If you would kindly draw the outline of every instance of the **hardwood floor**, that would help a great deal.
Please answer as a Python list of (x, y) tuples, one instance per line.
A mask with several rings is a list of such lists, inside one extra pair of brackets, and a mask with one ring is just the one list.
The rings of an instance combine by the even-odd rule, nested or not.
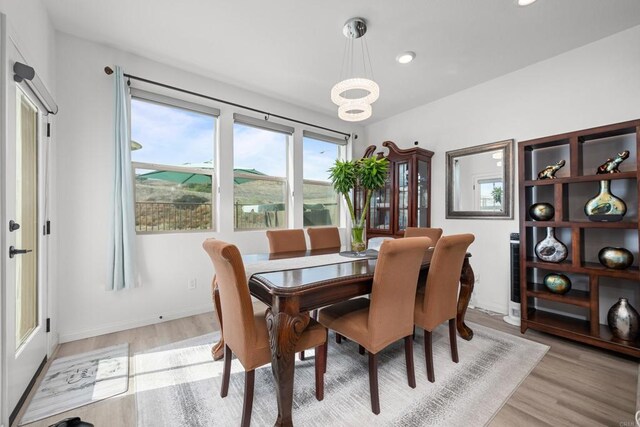
[[(551, 346), (550, 350), (498, 413), (490, 425), (495, 427), (520, 425), (545, 426), (577, 425), (584, 426), (609, 425), (622, 426), (634, 426), (634, 415), (637, 407), (638, 361), (530, 330), (524, 336), (529, 339)], [(60, 346), (54, 358), (66, 356), (129, 341), (131, 354), (191, 337), (205, 334), (217, 329), (213, 312), (177, 320), (64, 344)], [(45, 427), (69, 416), (78, 416), (98, 426), (136, 426), (135, 400), (132, 379), (135, 372), (130, 364), (130, 387), (127, 393), (30, 424), (33, 427)], [(516, 335), (520, 335), (519, 328), (503, 323), (501, 315), (493, 315), (470, 309), (466, 315), (469, 321)]]

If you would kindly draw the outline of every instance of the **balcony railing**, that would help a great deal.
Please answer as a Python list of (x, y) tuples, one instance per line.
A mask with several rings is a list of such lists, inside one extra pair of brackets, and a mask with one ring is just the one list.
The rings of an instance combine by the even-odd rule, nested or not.
[(144, 232), (149, 231), (173, 231), (196, 230), (205, 230), (212, 229), (212, 203), (206, 203), (159, 202), (136, 202), (135, 207), (136, 230)]

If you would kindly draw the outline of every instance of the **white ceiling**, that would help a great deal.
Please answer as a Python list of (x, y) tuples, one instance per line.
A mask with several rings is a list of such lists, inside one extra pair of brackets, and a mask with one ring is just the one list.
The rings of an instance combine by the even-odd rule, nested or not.
[[(373, 106), (374, 114), (365, 124), (385, 118), (419, 105), (424, 104), (631, 27), (640, 24), (640, 0), (539, 0), (529, 7), (519, 7), (514, 0), (235, 0), (45, 0), (45, 4), (55, 26), (58, 30), (195, 72), (335, 116), (337, 108), (330, 102), (329, 91), (339, 78), (345, 39), (341, 32), (343, 23), (350, 17), (361, 16), (367, 20), (369, 28), (367, 37), (375, 79), (380, 84), (380, 98)], [(418, 54), (413, 63), (401, 67), (395, 60), (397, 53), (411, 49)]]

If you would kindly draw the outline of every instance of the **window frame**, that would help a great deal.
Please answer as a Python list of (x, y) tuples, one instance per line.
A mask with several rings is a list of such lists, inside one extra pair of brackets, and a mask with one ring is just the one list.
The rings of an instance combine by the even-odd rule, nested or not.
[(142, 162), (130, 160), (133, 179), (134, 217), (135, 217), (137, 198), (136, 169), (144, 169), (148, 170), (190, 173), (201, 175), (207, 175), (211, 177), (211, 226), (205, 229), (175, 230), (138, 230), (136, 225), (136, 235), (153, 234), (212, 232), (218, 231), (216, 221), (219, 191), (218, 184), (218, 168), (217, 161), (219, 156), (218, 149), (220, 109), (176, 98), (166, 96), (156, 93), (130, 88), (129, 99), (129, 118), (130, 136), (133, 123), (131, 111), (131, 104), (134, 99), (163, 106), (194, 112), (212, 117), (214, 126), (211, 150), (213, 167), (210, 169)]
[[(278, 228), (272, 227), (238, 228), (236, 222), (235, 208), (236, 204), (235, 191), (235, 184), (232, 184), (233, 204), (233, 232), (243, 232), (276, 230), (289, 229), (290, 221), (289, 217), (291, 212), (290, 193), (291, 195), (290, 175), (289, 171), (291, 158), (289, 153), (293, 138), (294, 128), (271, 122), (267, 122), (263, 123), (260, 119), (256, 119), (252, 117), (234, 113), (233, 118), (232, 156), (233, 160), (232, 168), (233, 174), (233, 179), (238, 178), (274, 182), (279, 182), (284, 184), (283, 192), (285, 209), (284, 214), (284, 224)], [(240, 173), (235, 174), (235, 145), (236, 141), (235, 134), (235, 124), (273, 133), (283, 135), (285, 139), (285, 177), (279, 177), (268, 175), (256, 175)]]

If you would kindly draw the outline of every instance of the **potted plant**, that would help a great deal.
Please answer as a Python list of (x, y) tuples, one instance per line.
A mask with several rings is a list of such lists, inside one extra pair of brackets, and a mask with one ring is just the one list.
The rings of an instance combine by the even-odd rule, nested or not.
[[(387, 176), (389, 165), (388, 159), (381, 157), (369, 157), (356, 160), (350, 160), (346, 161), (336, 160), (333, 167), (329, 169), (331, 181), (335, 190), (344, 196), (349, 212), (351, 220), (351, 247), (353, 251), (358, 253), (363, 252), (366, 248), (366, 243), (364, 234), (366, 214), (368, 212), (371, 198), (374, 191), (384, 187)], [(354, 204), (351, 198), (352, 192), (356, 187), (365, 191), (365, 203), (360, 218), (356, 218), (354, 210)]]

